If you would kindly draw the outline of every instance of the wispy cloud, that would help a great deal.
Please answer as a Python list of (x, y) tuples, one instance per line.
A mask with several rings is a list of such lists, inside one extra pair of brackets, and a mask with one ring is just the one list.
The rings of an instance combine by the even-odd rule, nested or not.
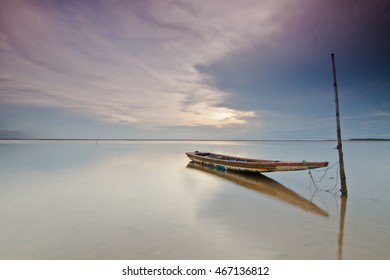
[(247, 118), (256, 116), (253, 111), (241, 110), (225, 103), (228, 94), (214, 86), (213, 78), (201, 72), (197, 66), (210, 64), (241, 48), (246, 48), (271, 36), (281, 28), (275, 17), (281, 9), (281, 4), (270, 1), (73, 1), (13, 1), (0, 1), (0, 77), (2, 81), (0, 89), (0, 103), (61, 107), (84, 112), (108, 121), (128, 122), (147, 126), (174, 125), (194, 126), (199, 125), (221, 126), (246, 123)]
[(380, 117), (389, 118), (390, 116), (390, 112), (386, 111), (380, 111), (372, 113), (372, 116), (375, 117)]

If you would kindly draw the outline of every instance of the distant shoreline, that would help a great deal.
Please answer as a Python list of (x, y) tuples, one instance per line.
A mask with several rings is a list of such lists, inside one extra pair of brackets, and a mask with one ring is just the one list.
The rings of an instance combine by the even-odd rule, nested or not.
[(373, 138), (372, 138), (353, 138), (351, 139), (347, 140), (349, 141), (390, 141), (390, 139)]
[[(335, 139), (290, 139), (286, 140), (276, 139), (173, 139), (160, 139), (124, 138), (0, 138), (0, 141), (130, 141), (148, 141), (152, 142), (165, 141), (167, 142), (172, 141), (191, 142), (189, 141), (210, 142), (220, 142), (224, 141), (243, 142), (315, 142), (334, 141), (338, 141)], [(345, 139), (342, 141), (390, 141), (390, 139), (372, 138), (354, 138), (350, 139)]]

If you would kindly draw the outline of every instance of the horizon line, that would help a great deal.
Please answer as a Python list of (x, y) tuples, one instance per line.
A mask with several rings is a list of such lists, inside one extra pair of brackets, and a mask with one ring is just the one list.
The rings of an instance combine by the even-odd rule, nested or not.
[[(337, 139), (194, 139), (172, 138), (0, 138), (0, 141), (184, 141), (216, 141), (214, 142), (223, 141), (268, 141), (280, 142), (293, 141), (337, 141)], [(390, 141), (390, 139), (384, 138), (352, 138), (348, 139), (344, 139), (341, 141)]]

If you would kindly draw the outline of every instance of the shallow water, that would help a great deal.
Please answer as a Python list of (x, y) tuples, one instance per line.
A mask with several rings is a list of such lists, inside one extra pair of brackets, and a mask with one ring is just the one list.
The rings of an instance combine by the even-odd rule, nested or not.
[(156, 141), (1, 141), (0, 149), (0, 259), (299, 259), (390, 259), (390, 172), (390, 142), (344, 142), (344, 154), (349, 195), (347, 200), (341, 200), (337, 193), (339, 185), (337, 164), (328, 170), (312, 171), (313, 181), (307, 171), (271, 173), (253, 178), (190, 165), (184, 153), (195, 150), (210, 151), (247, 157), (286, 160), (329, 161), (332, 166), (337, 160), (336, 141), (271, 142), (254, 142)]

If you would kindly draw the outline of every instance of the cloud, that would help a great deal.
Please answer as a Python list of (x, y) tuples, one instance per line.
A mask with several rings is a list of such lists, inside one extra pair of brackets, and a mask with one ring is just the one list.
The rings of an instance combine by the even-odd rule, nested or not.
[(373, 118), (374, 117), (378, 117), (389, 118), (390, 116), (390, 112), (388, 111), (380, 111), (372, 113)]
[(245, 124), (248, 118), (256, 117), (254, 111), (243, 110), (225, 102), (230, 94), (217, 88), (211, 76), (201, 72), (199, 65), (207, 65), (219, 60), (237, 50), (265, 40), (280, 30), (280, 24), (275, 18), (283, 4), (268, 1), (242, 1), (56, 1), (2, 1), (0, 5), (0, 78), (2, 82), (0, 89), (0, 103), (57, 107), (83, 112), (110, 122), (127, 122), (145, 126), (220, 126)]

